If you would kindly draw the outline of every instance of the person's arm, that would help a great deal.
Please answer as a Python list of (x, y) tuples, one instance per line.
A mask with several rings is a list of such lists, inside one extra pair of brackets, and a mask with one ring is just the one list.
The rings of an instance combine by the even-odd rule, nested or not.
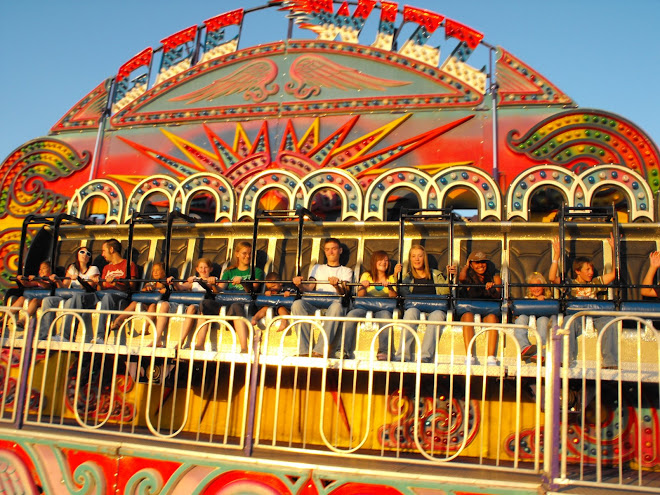
[(562, 255), (560, 251), (560, 245), (558, 237), (554, 237), (552, 243), (553, 248), (552, 259), (551, 265), (548, 278), (549, 282), (553, 284), (557, 284), (561, 283), (561, 279), (559, 275), (559, 261)]
[(493, 281), (486, 284), (486, 290), (490, 292), (491, 294), (495, 296), (500, 297), (501, 291), (501, 287), (494, 287), (497, 286), (501, 286), (502, 282), (501, 276), (497, 274), (493, 276)]
[(467, 260), (466, 263), (462, 268), (459, 273), (458, 278), (459, 282), (464, 282), (467, 278), (468, 271), (469, 267), (469, 263)]
[(360, 297), (366, 297), (367, 295), (367, 291), (371, 284), (370, 283), (370, 278), (369, 274), (366, 272), (361, 275), (360, 285), (357, 292), (357, 296)]
[[(313, 291), (316, 287), (316, 283), (311, 283), (303, 284), (302, 281), (303, 280), (301, 276), (294, 276), (292, 281), (296, 287), (298, 287), (301, 292), (306, 292)], [(320, 265), (315, 265), (310, 271), (308, 276), (308, 280), (317, 280), (314, 276), (316, 268)]]
[[(650, 265), (642, 281), (642, 285), (654, 285), (655, 281), (655, 275), (657, 271), (660, 266), (660, 251), (653, 251), (649, 256)], [(657, 289), (649, 288), (641, 288), (641, 295), (647, 297), (658, 297)]]
[(610, 271), (602, 275), (602, 279), (604, 284), (609, 284), (613, 282), (616, 276), (615, 265), (616, 267), (616, 261), (614, 258), (615, 251), (614, 246), (614, 238), (611, 232), (608, 241), (608, 245), (609, 243), (612, 253), (612, 266)]
[[(446, 284), (447, 280), (442, 273), (438, 270), (432, 270), (432, 276), (434, 284)], [(440, 287), (442, 286), (436, 286), (435, 291), (437, 295), (449, 295), (450, 291), (449, 286)]]

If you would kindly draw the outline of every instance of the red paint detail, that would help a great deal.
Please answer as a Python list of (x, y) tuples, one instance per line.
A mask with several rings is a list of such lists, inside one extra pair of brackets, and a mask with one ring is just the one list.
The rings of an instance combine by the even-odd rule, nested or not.
[(322, 149), (333, 139), (338, 136), (335, 142), (328, 151), (326, 157), (319, 166), (319, 168), (325, 167), (332, 157), (334, 152), (343, 142), (359, 118), (357, 115), (352, 117), (349, 121), (330, 135), (316, 147), (307, 154), (309, 156), (313, 156)]
[(470, 27), (448, 18), (445, 21), (445, 32), (446, 36), (450, 36), (458, 39), (466, 43), (470, 49), (475, 49), (483, 39), (484, 35)]
[(98, 465), (103, 472), (105, 478), (107, 494), (114, 492), (115, 482), (115, 478), (117, 467), (117, 458), (112, 455), (99, 453), (86, 450), (77, 450), (62, 448), (61, 451), (67, 460), (69, 468), (69, 473), (73, 479), (73, 474), (80, 465), (84, 463), (92, 463)]
[[(106, 88), (106, 83), (104, 80), (95, 88), (72, 107), (51, 129), (51, 131), (56, 131), (89, 128), (97, 128), (103, 111), (106, 105), (108, 94)], [(88, 121), (94, 121), (90, 125)]]
[(224, 488), (241, 483), (251, 485), (255, 488), (267, 489), (269, 488), (273, 490), (273, 494), (291, 495), (291, 491), (283, 481), (274, 475), (264, 473), (245, 471), (229, 471), (217, 477), (208, 484), (201, 493), (210, 495), (220, 493)]
[(20, 458), (23, 463), (24, 463), (32, 478), (32, 479), (36, 485), (41, 486), (42, 482), (40, 479), (31, 457), (25, 452), (21, 445), (11, 441), (4, 440), (0, 440), (0, 450), (6, 450), (11, 452)]
[(224, 27), (232, 25), (240, 25), (242, 22), (244, 10), (242, 9), (236, 9), (236, 10), (227, 12), (214, 17), (204, 21), (205, 27), (206, 25), (207, 32), (214, 32)]
[(394, 2), (381, 1), (381, 16), (380, 18), (381, 22), (389, 22), (394, 23), (398, 12), (398, 4)]
[(150, 64), (153, 52), (153, 48), (149, 47), (139, 53), (123, 65), (119, 69), (116, 80), (118, 82), (124, 79), (130, 75), (133, 71), (142, 66)]
[[(535, 70), (502, 48), (498, 48), (500, 56), (496, 64), (497, 79), (499, 85), (500, 105), (520, 105), (520, 100), (522, 96), (528, 97), (533, 95), (540, 97), (546, 94), (552, 96), (552, 100), (539, 98), (535, 100), (526, 98), (526, 105), (536, 104), (546, 106), (551, 103), (572, 104), (572, 99), (539, 73)], [(527, 74), (522, 73), (523, 69)], [(516, 68), (512, 67), (515, 63)]]
[[(366, 163), (372, 158), (381, 155), (388, 155), (388, 157), (378, 163), (363, 170), (355, 176), (358, 179), (363, 177), (366, 172), (375, 168), (378, 168), (398, 158), (403, 154), (411, 151), (417, 148), (431, 140), (472, 119), (476, 115), (472, 114), (422, 134), (394, 144), (388, 147), (346, 162), (338, 168), (345, 169), (358, 163)], [(389, 156), (389, 150), (396, 150), (402, 146), (404, 149)]]
[(414, 7), (404, 6), (404, 22), (413, 22), (421, 25), (425, 27), (429, 33), (433, 33), (439, 26), (444, 19), (444, 16), (430, 11)]
[(385, 495), (402, 495), (402, 492), (390, 486), (361, 483), (346, 483), (328, 493), (331, 495), (368, 495), (372, 494)]
[(151, 458), (137, 457), (123, 455), (118, 458), (117, 473), (117, 493), (126, 493), (126, 486), (128, 482), (135, 474), (144, 469), (153, 469), (159, 472), (165, 484), (181, 466), (181, 462), (163, 461)]
[(172, 49), (178, 46), (183, 44), (194, 40), (196, 36), (197, 32), (197, 26), (195, 25), (188, 28), (182, 30), (160, 41), (163, 45), (163, 53), (166, 53)]
[(347, 3), (345, 2), (343, 2), (337, 12), (337, 15), (348, 17), (350, 16), (350, 14)]
[(358, 0), (358, 5), (353, 15), (356, 18), (367, 19), (373, 10), (375, 6), (376, 2), (375, 0)]

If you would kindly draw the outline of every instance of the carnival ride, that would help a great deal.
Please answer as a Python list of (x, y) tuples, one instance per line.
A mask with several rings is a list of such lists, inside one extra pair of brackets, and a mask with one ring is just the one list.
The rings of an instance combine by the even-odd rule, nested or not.
[[(184, 314), (169, 313), (165, 347), (157, 347), (149, 312), (132, 312), (117, 333), (106, 330), (104, 341), (92, 343), (84, 328), (73, 340), (37, 339), (33, 332), (41, 314), (21, 332), (14, 312), (3, 307), (0, 428), (4, 473), (27, 491), (194, 493), (432, 493), (436, 490), (488, 493), (535, 493), (562, 485), (657, 490), (659, 346), (653, 321), (660, 306), (639, 296), (650, 253), (658, 249), (658, 148), (635, 124), (603, 110), (581, 109), (546, 78), (504, 49), (486, 43), (481, 33), (439, 14), (390, 2), (315, 2), (299, 0), (227, 12), (167, 37), (157, 49), (144, 49), (83, 98), (44, 136), (20, 146), (2, 162), (3, 284), (9, 290), (16, 274), (33, 274), (44, 258), (63, 268), (81, 244), (98, 254), (104, 241), (117, 237), (141, 270), (137, 282), (147, 281), (151, 264), (161, 260), (177, 278), (192, 275), (196, 258), (211, 258), (219, 274), (240, 240), (254, 245), (252, 264), (290, 280), (322, 259), (322, 239), (331, 236), (341, 240), (347, 266), (363, 271), (372, 252), (385, 249), (393, 261), (406, 261), (412, 244), (422, 243), (436, 265), (465, 264), (469, 252), (482, 250), (503, 278), (501, 301), (461, 300), (452, 281), (450, 297), (344, 302), (394, 310), (415, 303), (424, 311), (440, 308), (448, 314), (432, 363), (376, 360), (377, 335), (392, 330), (394, 347), (417, 320), (360, 318), (354, 354), (299, 356), (296, 323), (307, 321), (323, 339), (322, 313), (303, 319), (269, 316), (255, 328), (248, 320), (250, 352), (239, 353), (231, 316), (205, 318), (214, 327), (204, 348), (186, 347), (179, 337)], [(295, 38), (239, 48), (244, 21), (264, 9), (281, 10), (316, 39)], [(520, 314), (559, 316), (546, 345), (545, 362), (523, 363), (512, 320)], [(569, 263), (580, 255), (590, 258), (598, 270), (616, 270), (603, 301), (570, 300)], [(467, 365), (458, 308), (466, 304), (478, 311), (493, 303), (503, 323), (485, 326), (477, 318), (475, 344), (483, 364)], [(564, 283), (553, 286), (553, 300), (524, 300), (526, 274), (546, 271), (555, 257), (560, 257)], [(617, 369), (602, 369), (600, 347), (607, 332), (615, 332), (620, 357)], [(289, 305), (294, 297), (221, 293), (221, 301)], [(576, 319), (583, 328), (577, 363), (568, 362), (567, 330)], [(486, 332), (499, 332), (498, 366), (485, 364)], [(95, 323), (100, 310), (58, 310), (53, 332), (57, 336), (65, 316), (91, 314)], [(491, 57), (485, 73), (467, 64), (480, 49)], [(170, 292), (170, 301), (191, 304), (205, 295)], [(379, 17), (374, 43), (365, 45), (367, 19)], [(430, 40), (444, 29), (444, 58)], [(592, 317), (612, 317), (605, 329), (594, 330)], [(540, 347), (534, 318), (523, 328)], [(153, 294), (133, 294), (140, 303), (154, 302)], [(562, 253), (552, 253), (553, 237), (560, 237)], [(609, 234), (614, 233), (614, 253), (604, 249)], [(414, 340), (417, 351), (426, 326)]]

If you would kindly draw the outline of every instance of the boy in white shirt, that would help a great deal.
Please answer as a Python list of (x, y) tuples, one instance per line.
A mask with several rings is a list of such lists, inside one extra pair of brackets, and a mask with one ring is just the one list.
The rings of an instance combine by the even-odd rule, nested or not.
[[(353, 270), (342, 265), (339, 260), (342, 253), (341, 243), (335, 238), (329, 238), (324, 241), (323, 247), (326, 258), (326, 264), (315, 264), (309, 271), (308, 280), (328, 281), (325, 283), (311, 283), (303, 284), (301, 275), (293, 278), (293, 283), (303, 292), (315, 290), (321, 292), (326, 292), (343, 296), (349, 289), (345, 282), (353, 282)], [(310, 355), (314, 357), (323, 357), (324, 342), (322, 338), (315, 344), (312, 339), (310, 323), (301, 323), (298, 325), (299, 331), (299, 355), (306, 356)], [(328, 339), (328, 356), (333, 357), (336, 351), (334, 343), (340, 323), (335, 320), (327, 320), (322, 324)], [(321, 309), (308, 300), (298, 298), (291, 307), (291, 314), (297, 316), (308, 316), (314, 313), (317, 309)], [(339, 299), (329, 306), (324, 314), (328, 317), (341, 317), (345, 315), (346, 310)]]

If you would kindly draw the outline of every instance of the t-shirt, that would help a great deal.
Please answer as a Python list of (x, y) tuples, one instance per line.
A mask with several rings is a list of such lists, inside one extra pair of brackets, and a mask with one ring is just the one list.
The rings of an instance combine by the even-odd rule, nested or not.
[[(389, 297), (390, 291), (385, 287), (374, 282), (372, 277), (369, 272), (365, 272), (361, 275), (360, 282), (367, 280), (370, 284), (369, 288), (366, 291), (368, 297)], [(393, 285), (396, 284), (396, 280), (393, 274), (388, 277), (388, 282)]]
[[(353, 282), (353, 270), (344, 266), (329, 266), (326, 264), (316, 264), (310, 269), (308, 278), (320, 281), (326, 281), (332, 277), (337, 277), (340, 281)], [(325, 292), (336, 294), (336, 289), (331, 285), (327, 283), (316, 284), (316, 291)]]
[[(597, 299), (597, 293), (604, 289), (601, 287), (571, 287), (571, 297), (578, 299)], [(591, 280), (588, 284), (603, 285), (603, 280), (601, 276), (599, 276)], [(571, 284), (581, 284), (575, 279), (571, 280)]]
[(80, 273), (74, 264), (70, 264), (68, 268), (66, 276), (70, 278), (71, 280), (69, 287), (73, 289), (78, 289), (83, 288), (81, 284), (77, 279), (78, 276), (87, 281), (92, 279), (95, 276), (100, 275), (100, 272), (97, 266), (93, 265), (89, 266), (85, 273)]
[[(120, 283), (116, 282), (109, 283), (104, 281), (108, 276), (112, 276), (115, 279), (127, 279), (127, 260), (123, 259), (119, 263), (106, 265), (103, 269), (102, 277), (103, 281), (102, 286), (103, 289), (115, 289), (125, 291), (129, 289), (129, 284), (124, 282)], [(131, 274), (130, 278), (137, 278), (137, 266), (131, 261)]]
[[(237, 268), (232, 268), (224, 271), (220, 279), (224, 281), (231, 281), (234, 277), (239, 276), (245, 279), (249, 279), (250, 275), (250, 269), (244, 270), (240, 270)], [(255, 271), (255, 280), (262, 280), (264, 277), (264, 273), (262, 269), (256, 266)], [(245, 290), (242, 284), (234, 284), (230, 283), (227, 288), (230, 290), (243, 291)]]

